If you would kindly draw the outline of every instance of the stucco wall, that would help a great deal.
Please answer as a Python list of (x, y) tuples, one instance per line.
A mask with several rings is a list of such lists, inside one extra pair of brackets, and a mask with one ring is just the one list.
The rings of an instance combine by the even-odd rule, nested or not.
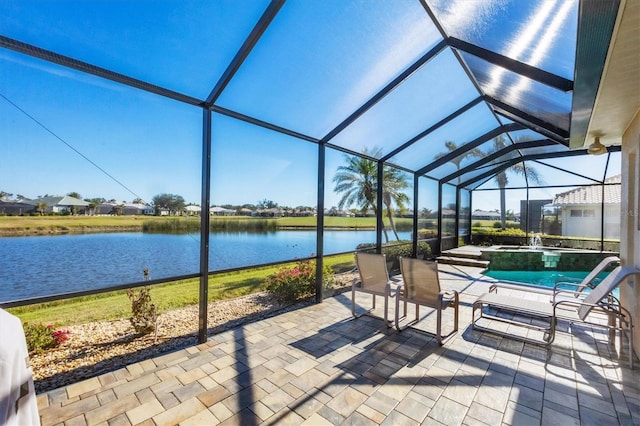
[[(638, 182), (640, 178), (640, 110), (623, 136), (622, 145), (622, 193), (621, 218), (621, 239), (620, 248), (623, 265), (634, 265), (640, 269), (640, 237), (639, 222), (640, 186)], [(635, 277), (635, 281), (621, 285), (621, 300), (623, 305), (632, 312), (634, 326), (634, 349), (636, 354), (640, 354), (640, 278)]]

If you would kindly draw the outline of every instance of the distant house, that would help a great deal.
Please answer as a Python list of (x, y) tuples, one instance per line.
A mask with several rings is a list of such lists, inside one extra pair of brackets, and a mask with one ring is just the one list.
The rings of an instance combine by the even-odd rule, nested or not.
[(210, 208), (210, 215), (217, 216), (231, 216), (235, 215), (235, 210), (225, 208), (217, 206), (215, 206)]
[(479, 210), (474, 210), (472, 213), (472, 220), (495, 220), (493, 221), (501, 220), (501, 215), (499, 212), (495, 211), (487, 211), (481, 210), (477, 209)]
[[(562, 235), (600, 238), (601, 228), (600, 224), (604, 223), (604, 229), (603, 238), (614, 239), (620, 239), (621, 216), (620, 212), (621, 202), (621, 174), (604, 180), (606, 185), (586, 186), (562, 193), (556, 195), (551, 204), (560, 208), (562, 221)], [(602, 205), (604, 201), (604, 221), (602, 223)], [(603, 198), (603, 186), (604, 188), (604, 199)]]
[(289, 213), (291, 214), (289, 215), (296, 217), (311, 217), (316, 216), (316, 212), (314, 210), (310, 209), (295, 209)]
[(10, 201), (6, 201), (0, 200), (0, 214), (13, 216), (12, 215), (16, 216), (35, 213), (37, 212), (37, 207), (36, 203), (31, 200), (24, 199), (22, 200)]
[(125, 203), (122, 208), (121, 215), (154, 215), (155, 211), (154, 207), (149, 205), (138, 203)]
[(254, 213), (255, 216), (266, 217), (281, 217), (282, 213), (280, 209), (278, 208), (271, 208), (269, 209), (257, 209)]
[(457, 214), (455, 210), (445, 208), (441, 210), (441, 214), (442, 218), (451, 218), (455, 219)]
[(330, 208), (332, 209), (325, 209), (323, 213), (327, 216), (346, 217), (354, 217), (355, 215), (354, 213), (348, 210), (340, 210), (335, 207)]
[(376, 215), (375, 211), (373, 209), (369, 209), (364, 212), (360, 211), (357, 212), (355, 216), (358, 217), (375, 217)]
[(185, 206), (184, 210), (186, 215), (189, 216), (199, 216), (201, 213), (201, 207), (196, 205), (187, 205), (189, 206)]
[(45, 206), (45, 213), (61, 213), (84, 214), (88, 213), (88, 209), (89, 203), (85, 201), (67, 195), (65, 196), (52, 196), (39, 198), (31, 201), (36, 202), (36, 206), (42, 202)]
[(252, 216), (253, 212), (251, 209), (246, 208), (242, 208), (238, 210), (237, 210), (236, 214), (242, 216)]
[(154, 215), (155, 211), (154, 207), (149, 205), (138, 203), (127, 203), (105, 202), (97, 205), (94, 209), (94, 214), (99, 215)]
[(112, 215), (117, 214), (117, 211), (119, 204), (111, 202), (105, 202), (97, 205), (94, 209), (94, 214), (97, 215)]

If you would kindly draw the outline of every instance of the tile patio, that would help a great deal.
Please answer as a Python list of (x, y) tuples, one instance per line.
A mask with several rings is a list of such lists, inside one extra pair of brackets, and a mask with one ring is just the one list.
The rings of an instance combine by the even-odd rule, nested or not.
[[(461, 291), (460, 331), (440, 348), (432, 336), (413, 330), (399, 332), (384, 325), (382, 320), (366, 316), (354, 321), (350, 312), (350, 292), (337, 295), (317, 304), (242, 326), (210, 337), (208, 342), (124, 367), (112, 372), (39, 395), (38, 402), (43, 425), (258, 425), (325, 425), (399, 425), (428, 424), (459, 425), (640, 424), (640, 371), (629, 369), (625, 350), (609, 345), (603, 333), (574, 327), (573, 334), (560, 333), (550, 350), (470, 329), (471, 306), (477, 295), (487, 291), (489, 283), (476, 268), (441, 265), (442, 286)], [(435, 319), (430, 310), (422, 308), (424, 319), (418, 327), (428, 330), (435, 330)], [(444, 333), (451, 329), (452, 310), (444, 312)], [(368, 306), (371, 297), (362, 295), (360, 300)]]

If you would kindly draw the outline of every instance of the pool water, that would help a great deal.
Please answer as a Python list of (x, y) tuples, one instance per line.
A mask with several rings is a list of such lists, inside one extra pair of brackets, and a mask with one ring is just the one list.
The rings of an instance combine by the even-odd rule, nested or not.
[[(486, 270), (483, 275), (502, 281), (510, 281), (549, 288), (553, 288), (557, 281), (565, 282), (579, 283), (588, 275), (589, 271), (559, 271), (555, 270), (535, 271), (506, 271)], [(596, 284), (608, 275), (608, 272), (604, 272), (597, 277), (592, 284)]]

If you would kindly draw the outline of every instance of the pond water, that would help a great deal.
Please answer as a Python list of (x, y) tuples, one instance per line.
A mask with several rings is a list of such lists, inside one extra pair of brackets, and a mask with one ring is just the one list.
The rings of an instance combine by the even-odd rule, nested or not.
[[(148, 268), (152, 279), (199, 273), (199, 234), (186, 234), (178, 235), (135, 233), (107, 233), (74, 235), (0, 238), (0, 301), (6, 301), (113, 286), (142, 280), (142, 269)], [(268, 233), (211, 233), (209, 270), (213, 271), (307, 257), (316, 252), (316, 231), (279, 231)], [(324, 231), (324, 254), (340, 253), (354, 250), (359, 243), (375, 242), (375, 231)], [(410, 239), (410, 232), (400, 232), (400, 239)]]

